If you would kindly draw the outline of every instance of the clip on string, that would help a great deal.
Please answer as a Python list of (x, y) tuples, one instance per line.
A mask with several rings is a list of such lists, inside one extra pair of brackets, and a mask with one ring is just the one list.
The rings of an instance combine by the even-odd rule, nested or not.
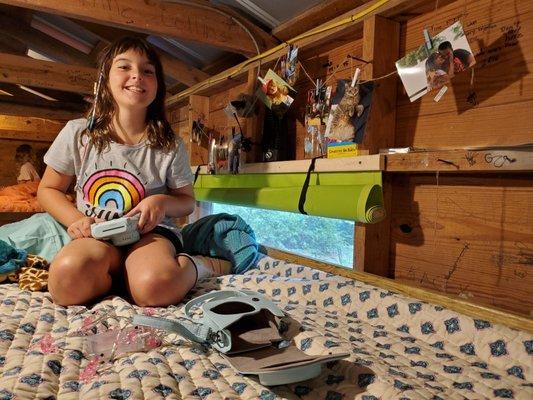
[(428, 29), (424, 29), (423, 33), (424, 37), (425, 45), (428, 52), (428, 53), (432, 51), (433, 47), (433, 45), (431, 37), (429, 33)]
[(351, 87), (353, 87), (358, 83), (361, 71), (360, 68), (356, 68), (351, 84)]

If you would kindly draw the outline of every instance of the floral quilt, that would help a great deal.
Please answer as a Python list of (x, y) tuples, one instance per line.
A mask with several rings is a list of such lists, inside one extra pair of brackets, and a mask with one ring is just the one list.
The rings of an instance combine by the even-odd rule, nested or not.
[(88, 353), (85, 338), (74, 335), (91, 316), (107, 329), (127, 326), (129, 318), (136, 312), (173, 318), (183, 316), (183, 304), (165, 308), (145, 309), (133, 306), (119, 297), (109, 297), (91, 307), (62, 307), (54, 305), (48, 293), (23, 291), (14, 284), (0, 285), (0, 399), (325, 399), (329, 400), (352, 399), (372, 400), (381, 399), (533, 399), (533, 334), (462, 315), (442, 307), (349, 279), (264, 256), (256, 268), (242, 275), (232, 275), (204, 280), (190, 294), (190, 298), (215, 289), (244, 288), (262, 292), (278, 303), (291, 320), (294, 343), (308, 354), (326, 354), (330, 352), (350, 352), (349, 358), (327, 364), (318, 378), (289, 385), (264, 387), (254, 377), (239, 375), (217, 351), (190, 343), (174, 334), (168, 334), (163, 345), (148, 351), (132, 353), (110, 362), (95, 363), (94, 355)]

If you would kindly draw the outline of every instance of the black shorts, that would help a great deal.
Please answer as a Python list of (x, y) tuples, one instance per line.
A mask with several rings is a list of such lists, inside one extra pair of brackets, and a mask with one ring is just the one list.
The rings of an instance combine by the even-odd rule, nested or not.
[(176, 251), (176, 255), (183, 252), (183, 246), (182, 242), (178, 236), (171, 230), (162, 226), (157, 226), (149, 233), (157, 234), (169, 240), (173, 245)]

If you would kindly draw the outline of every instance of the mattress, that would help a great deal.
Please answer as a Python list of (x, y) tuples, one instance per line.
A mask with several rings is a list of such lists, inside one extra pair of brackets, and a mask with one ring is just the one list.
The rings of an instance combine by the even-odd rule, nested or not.
[(42, 212), (43, 210), (37, 200), (37, 192), (39, 181), (29, 181), (14, 185), (0, 188), (0, 212)]
[(64, 308), (53, 304), (48, 293), (22, 291), (14, 284), (0, 285), (0, 399), (254, 399), (365, 399), (469, 399), (500, 398), (533, 399), (533, 335), (496, 324), (462, 315), (448, 309), (353, 280), (264, 256), (258, 263), (258, 268), (241, 275), (232, 275), (204, 280), (190, 294), (190, 298), (214, 289), (245, 288), (262, 292), (274, 300), (288, 314), (296, 345), (308, 354), (351, 353), (349, 358), (327, 364), (318, 378), (290, 385), (263, 387), (255, 378), (239, 375), (217, 351), (190, 343), (174, 334), (167, 334), (164, 346), (149, 351), (132, 353), (113, 362), (98, 366), (97, 374), (86, 375), (93, 356), (88, 353), (84, 338), (68, 336), (79, 330), (87, 316), (102, 316), (109, 329), (127, 324), (128, 318), (138, 312), (172, 318), (183, 316), (183, 304), (164, 308), (139, 308), (118, 297), (109, 297), (89, 308), (80, 306)]

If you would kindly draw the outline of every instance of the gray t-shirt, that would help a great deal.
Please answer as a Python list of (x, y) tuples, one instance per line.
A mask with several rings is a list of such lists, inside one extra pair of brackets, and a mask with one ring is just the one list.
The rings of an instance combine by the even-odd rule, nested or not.
[[(150, 147), (146, 141), (133, 145), (129, 145), (111, 142), (110, 147), (99, 154), (95, 146), (84, 135), (82, 144), (79, 139), (86, 128), (86, 119), (76, 119), (68, 122), (58, 135), (44, 157), (45, 163), (59, 173), (76, 177), (76, 202), (78, 210), (85, 215), (108, 220), (120, 217), (136, 206), (141, 200), (150, 195), (167, 193), (168, 188), (181, 188), (194, 182), (186, 149), (182, 139), (176, 136), (176, 145), (174, 149), (167, 151)], [(170, 228), (179, 234), (178, 230), (170, 218), (165, 218), (161, 225)]]

